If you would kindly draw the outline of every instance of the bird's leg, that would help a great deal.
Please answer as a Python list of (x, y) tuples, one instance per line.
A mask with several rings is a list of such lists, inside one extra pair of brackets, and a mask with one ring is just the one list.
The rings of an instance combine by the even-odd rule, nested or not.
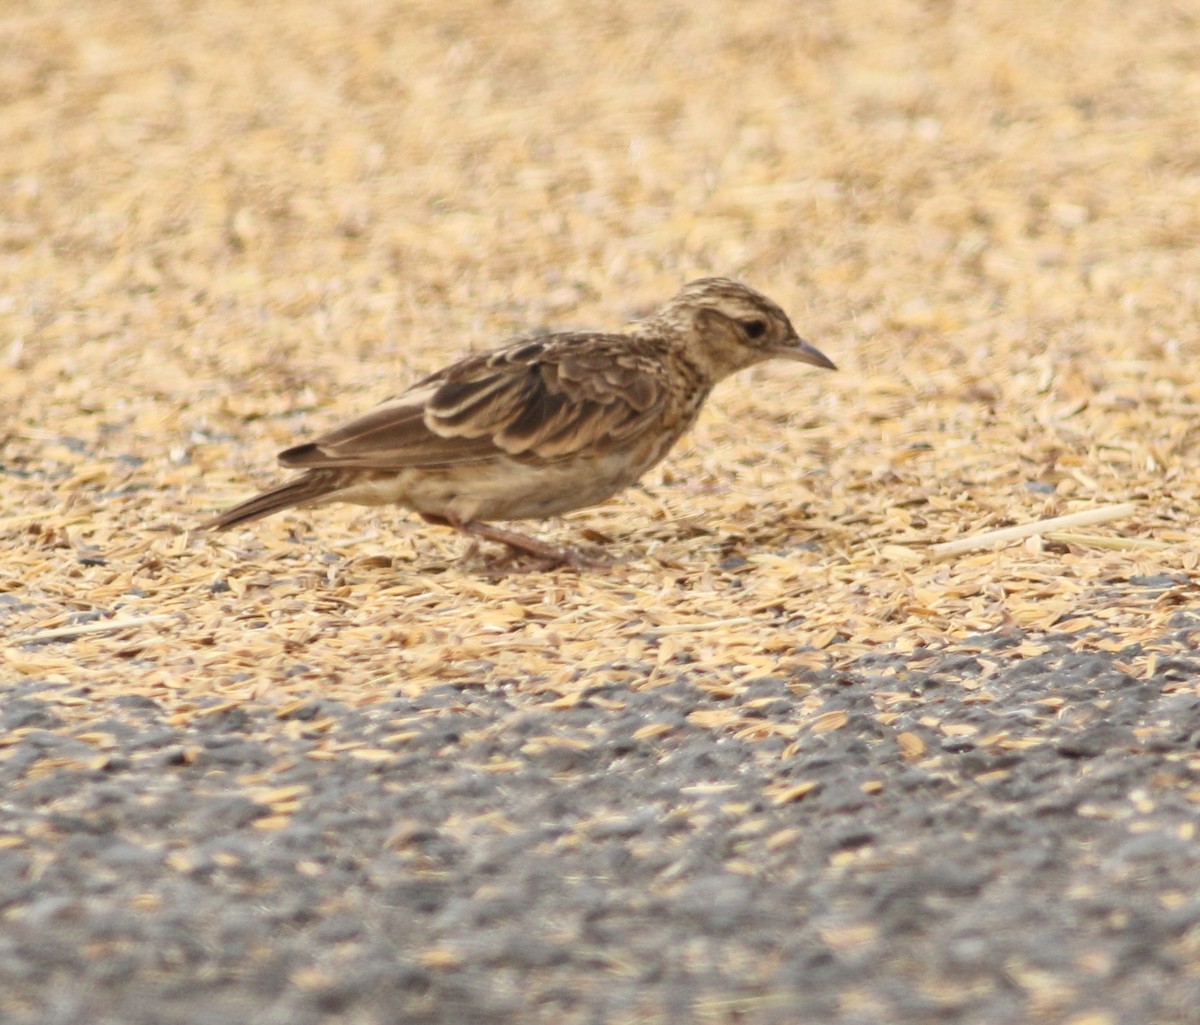
[(480, 538), (502, 544), (512, 551), (531, 556), (548, 568), (568, 564), (576, 569), (595, 568), (606, 565), (603, 561), (592, 559), (573, 549), (557, 547), (526, 534), (477, 520), (462, 521), (454, 517), (423, 514), (423, 518), (429, 523), (451, 527), (473, 538)]
[(502, 544), (512, 551), (529, 555), (549, 568), (565, 564), (580, 568), (583, 560), (578, 553), (570, 549), (558, 547), (526, 534), (480, 521), (468, 521), (464, 523), (450, 523), (454, 528), (473, 537), (481, 538)]

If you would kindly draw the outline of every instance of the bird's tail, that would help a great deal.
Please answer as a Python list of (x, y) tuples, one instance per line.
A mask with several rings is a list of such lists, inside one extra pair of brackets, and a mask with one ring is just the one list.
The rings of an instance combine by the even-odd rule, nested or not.
[(200, 524), (200, 530), (222, 530), (267, 516), (288, 508), (311, 504), (339, 489), (341, 482), (339, 472), (326, 470), (314, 470), (282, 485), (259, 494)]

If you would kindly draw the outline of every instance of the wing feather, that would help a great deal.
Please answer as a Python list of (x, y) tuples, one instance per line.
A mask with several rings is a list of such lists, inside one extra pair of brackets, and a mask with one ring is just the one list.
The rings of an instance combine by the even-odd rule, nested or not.
[(285, 466), (302, 468), (331, 467), (394, 468), (447, 466), (488, 460), (502, 454), (526, 461), (543, 462), (564, 459), (585, 448), (601, 453), (634, 437), (662, 413), (667, 393), (662, 357), (650, 352), (632, 352), (627, 337), (610, 335), (561, 335), (521, 340), (493, 353), (470, 357), (422, 381), (407, 392), (306, 445), (286, 450), (278, 457)]

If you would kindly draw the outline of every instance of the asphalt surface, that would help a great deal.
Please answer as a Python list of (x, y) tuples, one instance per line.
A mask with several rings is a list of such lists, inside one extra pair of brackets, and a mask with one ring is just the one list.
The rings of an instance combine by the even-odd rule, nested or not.
[(552, 707), (514, 682), (469, 680), (361, 709), (319, 699), (288, 709), (249, 705), (174, 719), (145, 697), (100, 701), (84, 730), (63, 718), (64, 702), (89, 701), (88, 693), (34, 680), (6, 683), (0, 713), (0, 1020), (13, 1024), (428, 1022), (1016, 1023), (1129, 1024), (1200, 1022), (1200, 697), (1200, 658), (1186, 653), (1200, 616), (1181, 610), (1148, 679), (1126, 671), (1141, 649), (1080, 651), (1081, 635), (983, 635), (953, 649), (872, 655), (842, 669), (754, 680), (737, 694), (714, 693), (682, 664), (673, 681), (640, 691), (651, 665), (619, 664), (574, 707)]

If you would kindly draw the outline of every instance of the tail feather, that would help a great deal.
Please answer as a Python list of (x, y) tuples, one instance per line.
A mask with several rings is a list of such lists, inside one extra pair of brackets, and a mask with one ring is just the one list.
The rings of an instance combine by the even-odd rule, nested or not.
[(202, 530), (222, 530), (270, 515), (288, 508), (310, 504), (339, 489), (341, 482), (339, 473), (326, 471), (312, 471), (293, 480), (255, 496), (200, 524)]

